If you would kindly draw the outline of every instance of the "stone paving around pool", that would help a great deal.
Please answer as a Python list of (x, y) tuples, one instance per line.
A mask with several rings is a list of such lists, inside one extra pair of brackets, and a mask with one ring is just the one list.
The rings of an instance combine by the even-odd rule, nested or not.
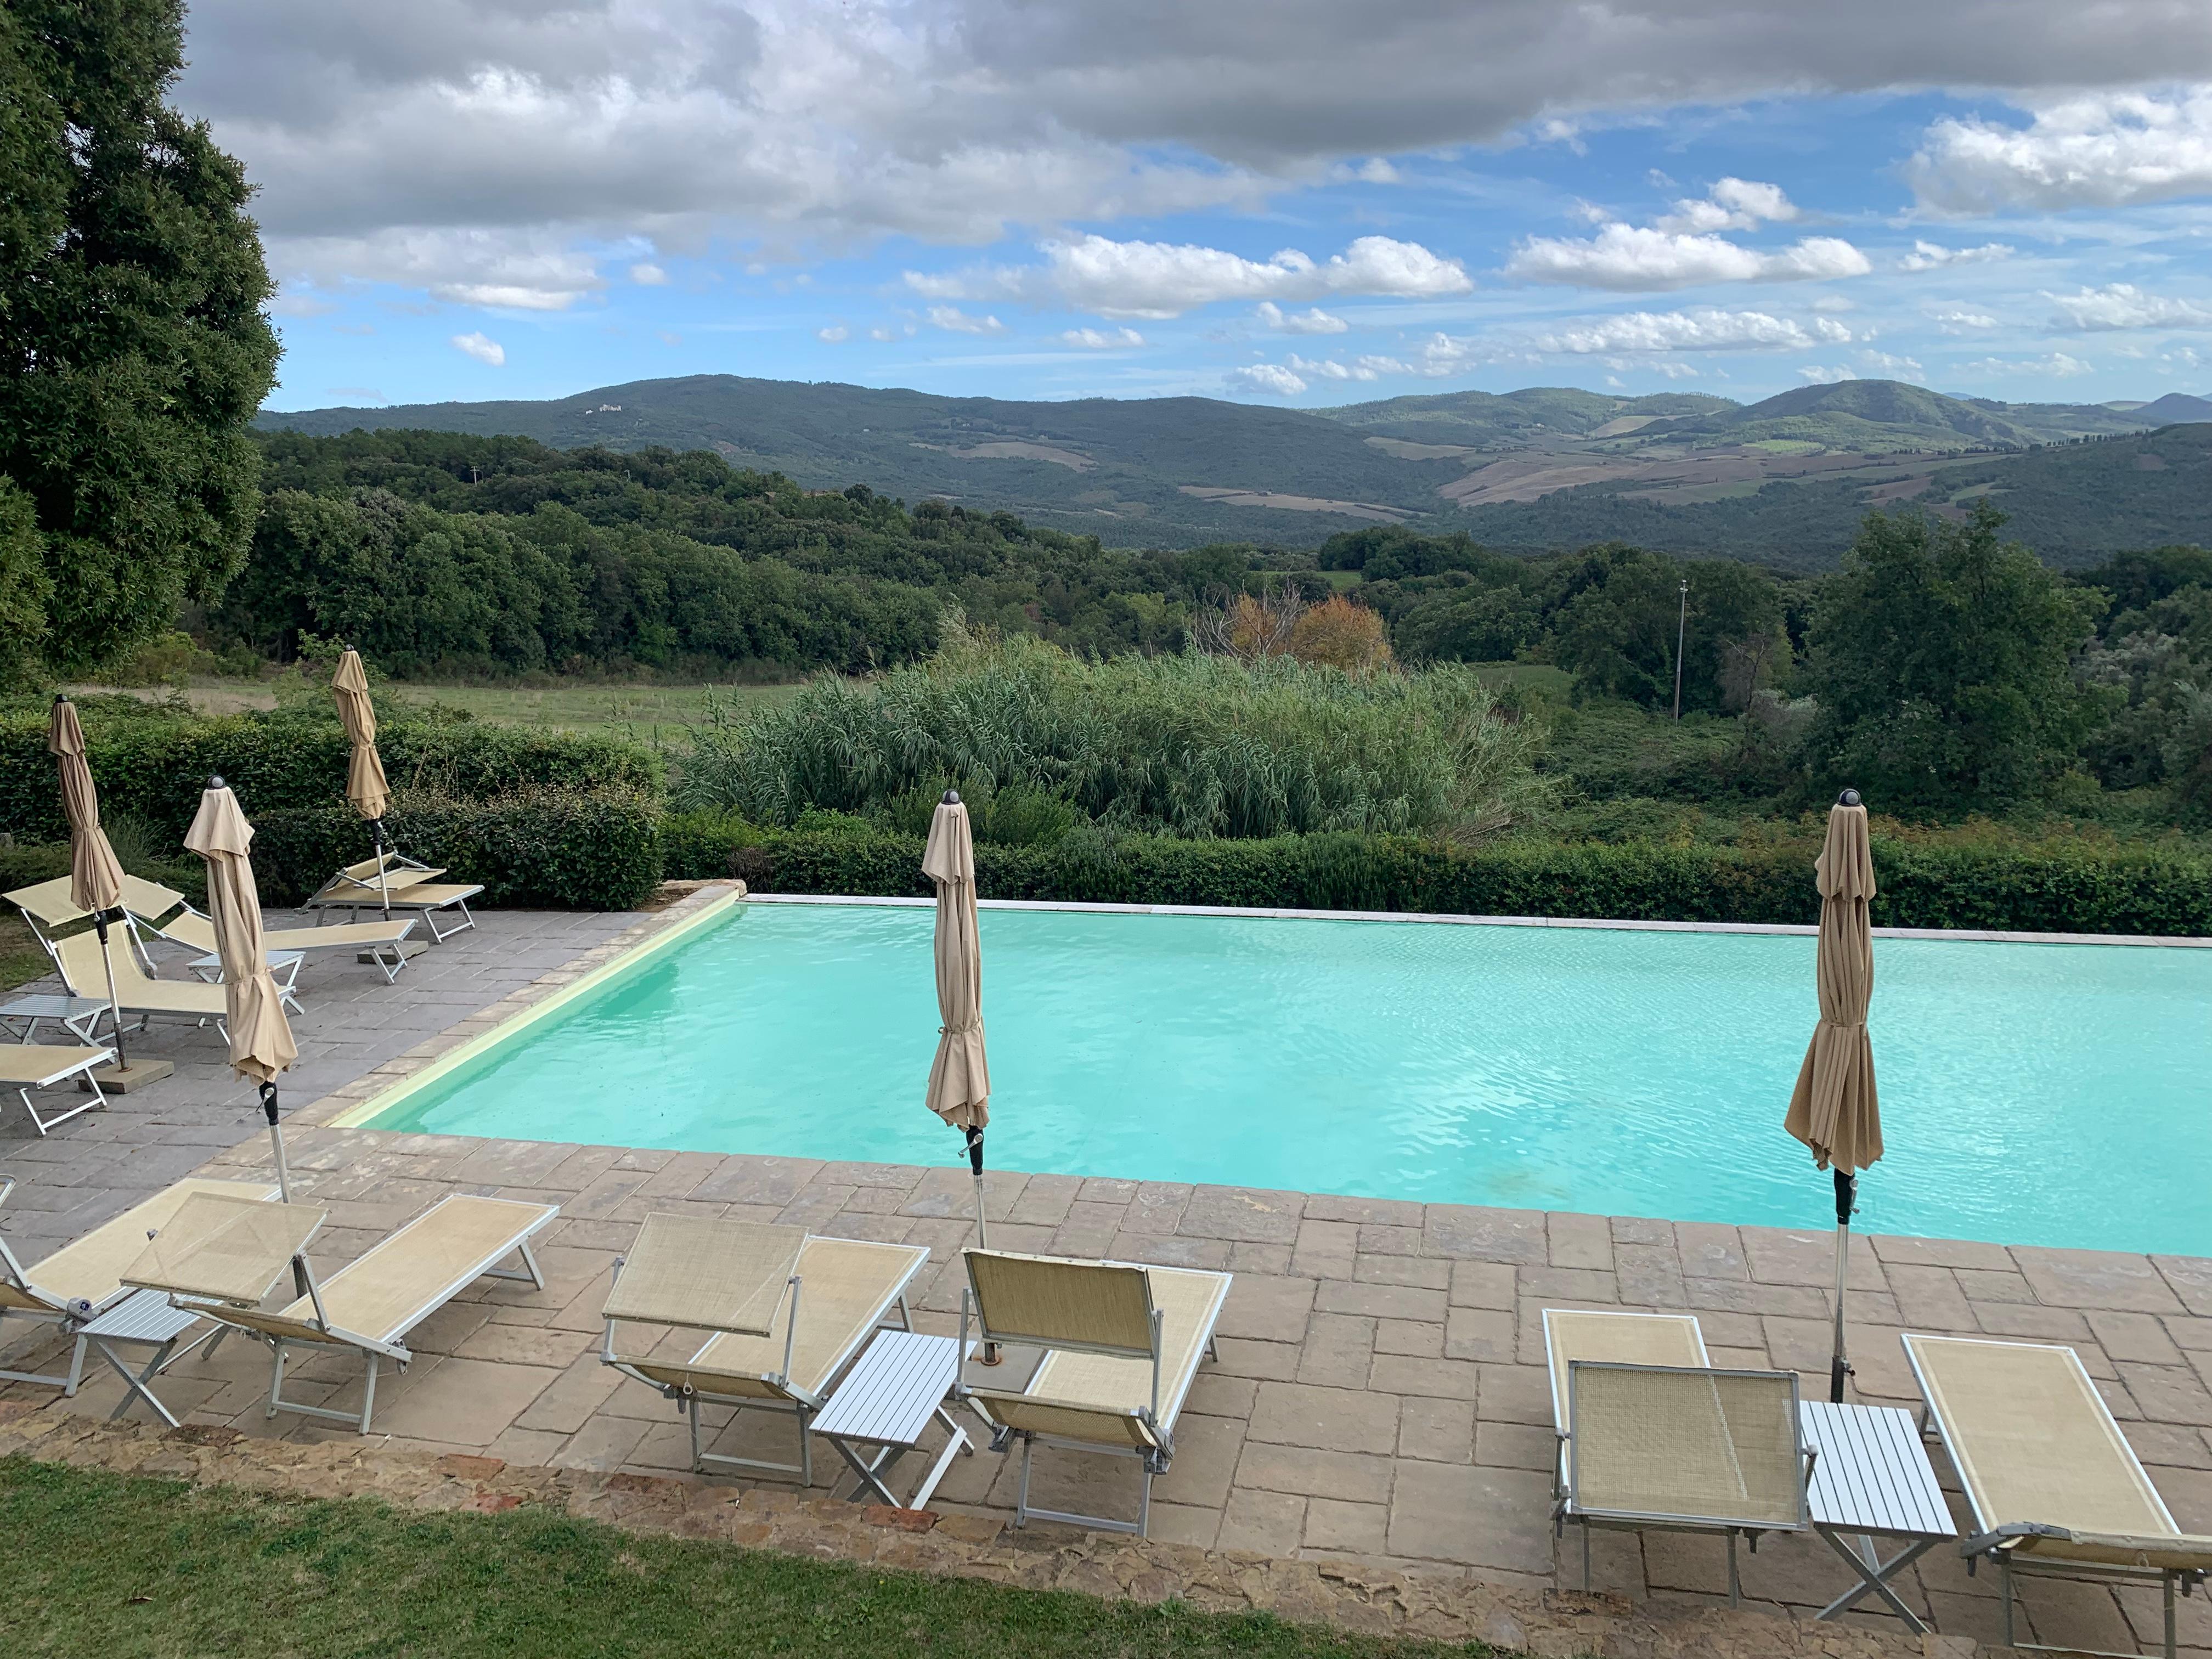
[[(1539, 1310), (1575, 1305), (1694, 1310), (1717, 1364), (1798, 1369), (1811, 1398), (1825, 1393), (1832, 1249), (1829, 1234), (997, 1171), (988, 1178), (994, 1246), (1233, 1271), (1217, 1362), (1203, 1366), (1178, 1430), (1175, 1465), (1155, 1486), (1153, 1536), (1165, 1542), (1270, 1557), (1453, 1568), (1528, 1594), (1580, 1585), (1580, 1543), (1555, 1544), (1549, 1524), (1553, 1441)], [(820, 1233), (929, 1245), (917, 1304), (923, 1329), (952, 1330), (971, 1192), (964, 1170), (468, 1139), (315, 1127), (705, 900), (704, 893), (654, 918), (488, 915), (483, 927), (418, 959), (393, 988), (348, 960), (303, 973), (302, 1075), (329, 1092), (289, 1121), (300, 1193), (331, 1212), (314, 1254), (327, 1272), (450, 1190), (496, 1193), (562, 1206), (541, 1251), (549, 1288), (485, 1281), (417, 1329), (410, 1370), (380, 1383), (375, 1441), (404, 1450), (495, 1456), (511, 1465), (664, 1475), (687, 1467), (687, 1434), (667, 1401), (599, 1364), (596, 1348), (612, 1262), (653, 1210), (803, 1224)], [(1854, 1240), (1851, 1343), (1861, 1400), (1918, 1405), (1897, 1338), (1905, 1329), (2063, 1341), (2078, 1351), (2185, 1530), (2212, 1529), (2212, 1261), (1875, 1236)], [(179, 1076), (35, 1140), (15, 1110), (0, 1126), (0, 1165), (25, 1183), (0, 1212), (0, 1231), (26, 1261), (186, 1172), (247, 1176), (268, 1163), (246, 1087), (227, 1078), (212, 1032), (163, 1036)], [(1715, 1538), (1598, 1534), (1595, 1583), (1650, 1613), (1708, 1608), (1725, 1600), (1725, 1547)], [(160, 1392), (189, 1420), (298, 1443), (351, 1439), (342, 1428), (263, 1416), (266, 1353), (240, 1340), (168, 1372)], [(2114, 1650), (2156, 1642), (2157, 1591), (2031, 1579), (2021, 1594), (2035, 1640)], [(1816, 1539), (1772, 1538), (1743, 1559), (1746, 1596), (1802, 1619), (1844, 1589), (1848, 1576)], [(1940, 1547), (1899, 1581), (1902, 1595), (1945, 1634), (1997, 1640), (1995, 1583)], [(1035, 1501), (1048, 1507), (1133, 1514), (1135, 1477), (1123, 1461), (1040, 1452)], [(1017, 1461), (984, 1452), (955, 1464), (935, 1507), (1002, 1520), (1011, 1512)], [(123, 1395), (112, 1376), (90, 1381), (73, 1402), (28, 1384), (0, 1387), (0, 1400), (104, 1415)], [(719, 1436), (717, 1450), (787, 1455), (790, 1419), (754, 1413)], [(304, 1398), (354, 1393), (358, 1369), (320, 1361), (300, 1370)], [(2212, 1655), (2212, 1611), (2200, 1596), (2181, 1602), (2184, 1646)], [(11, 1367), (58, 1345), (35, 1337), (7, 1350)], [(819, 1486), (843, 1466), (818, 1457)]]

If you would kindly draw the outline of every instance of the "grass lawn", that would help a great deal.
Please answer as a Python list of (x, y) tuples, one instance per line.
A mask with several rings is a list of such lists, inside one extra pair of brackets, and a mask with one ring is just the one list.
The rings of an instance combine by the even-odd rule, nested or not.
[[(391, 682), (380, 686), (380, 692), (403, 702), (426, 705), (435, 702), (467, 710), (479, 720), (501, 724), (537, 725), (584, 731), (611, 731), (651, 741), (656, 729), (694, 725), (704, 717), (708, 687), (604, 684), (537, 688), (445, 685), (412, 682)], [(274, 690), (247, 682), (209, 679), (192, 683), (183, 694), (201, 713), (218, 714), (275, 708), (277, 700)], [(797, 685), (711, 687), (722, 698), (743, 702), (779, 699), (793, 694)], [(151, 699), (169, 695), (164, 689), (133, 693)], [(78, 692), (111, 689), (85, 684), (69, 688)]]
[(254, 1656), (530, 1659), (776, 1655), (795, 1659), (1061, 1656), (1102, 1659), (1167, 1659), (1218, 1655), (1262, 1659), (1401, 1659), (1488, 1650), (1340, 1636), (1262, 1615), (1200, 1613), (1177, 1605), (1153, 1607), (810, 1560), (714, 1544), (637, 1536), (530, 1506), (501, 1515), (410, 1513), (365, 1500), (312, 1503), (9, 1459), (0, 1460), (0, 1537), (6, 1538), (9, 1591), (0, 1601), (0, 1649), (15, 1659), (37, 1656)]
[(0, 915), (0, 990), (9, 990), (40, 977), (51, 970), (52, 963), (19, 915), (10, 912)]

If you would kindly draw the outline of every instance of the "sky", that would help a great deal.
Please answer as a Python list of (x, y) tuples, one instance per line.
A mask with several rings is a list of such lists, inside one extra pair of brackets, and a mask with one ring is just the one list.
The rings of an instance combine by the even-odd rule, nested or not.
[(177, 101), (247, 167), (286, 352), (272, 408), (554, 397), (640, 380), (714, 372), (1017, 398), (1194, 395), (1295, 407), (1526, 385), (1712, 393), (1747, 402), (1809, 382), (1884, 377), (2007, 402), (2088, 402), (2212, 392), (2212, 7), (2199, 0), (1864, 0), (1847, 8), (1774, 0), (196, 0)]

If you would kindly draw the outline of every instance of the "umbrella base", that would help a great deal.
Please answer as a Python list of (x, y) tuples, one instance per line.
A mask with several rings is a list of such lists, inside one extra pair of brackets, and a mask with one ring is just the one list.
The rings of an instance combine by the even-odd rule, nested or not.
[(407, 960), (423, 955), (430, 948), (426, 941), (405, 939), (358, 953), (356, 961), (362, 965), (385, 966), (395, 955)]
[(132, 1060), (125, 1066), (111, 1066), (96, 1070), (91, 1073), (104, 1091), (113, 1094), (127, 1094), (171, 1075), (175, 1070), (174, 1063), (163, 1060)]

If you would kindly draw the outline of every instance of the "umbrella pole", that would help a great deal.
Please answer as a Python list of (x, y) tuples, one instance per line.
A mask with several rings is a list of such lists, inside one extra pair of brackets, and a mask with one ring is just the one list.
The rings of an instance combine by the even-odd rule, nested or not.
[(386, 869), (386, 849), (381, 817), (371, 820), (375, 854), (379, 873), (379, 882), (385, 919), (390, 921), (388, 873)]
[[(975, 1194), (977, 1232), (980, 1249), (988, 1250), (983, 1182), (984, 1132), (981, 1127), (971, 1126), (966, 1129), (967, 1143)], [(1001, 1362), (997, 1345), (986, 1342), (981, 1361), (985, 1365), (996, 1365)]]
[(1850, 1220), (1855, 1205), (1856, 1182), (1854, 1173), (1838, 1168), (1832, 1170), (1837, 1209), (1835, 1260), (1835, 1305), (1830, 1398), (1832, 1403), (1843, 1404), (1846, 1377), (1854, 1372), (1846, 1356), (1844, 1304), (1847, 1286)]
[[(273, 1081), (264, 1080), (258, 1085), (259, 1099), (266, 1116), (273, 1150), (280, 1201), (289, 1204), (291, 1200), (289, 1170), (280, 1120), (277, 1090)], [(309, 1292), (307, 1280), (302, 1261), (295, 1255), (292, 1266), (296, 1295), (304, 1296)]]
[(95, 915), (95, 927), (101, 949), (109, 993), (116, 1058), (116, 1069), (118, 1073), (128, 1072), (129, 1065), (123, 1039), (123, 1021), (116, 985), (110, 946), (108, 915), (103, 911)]

